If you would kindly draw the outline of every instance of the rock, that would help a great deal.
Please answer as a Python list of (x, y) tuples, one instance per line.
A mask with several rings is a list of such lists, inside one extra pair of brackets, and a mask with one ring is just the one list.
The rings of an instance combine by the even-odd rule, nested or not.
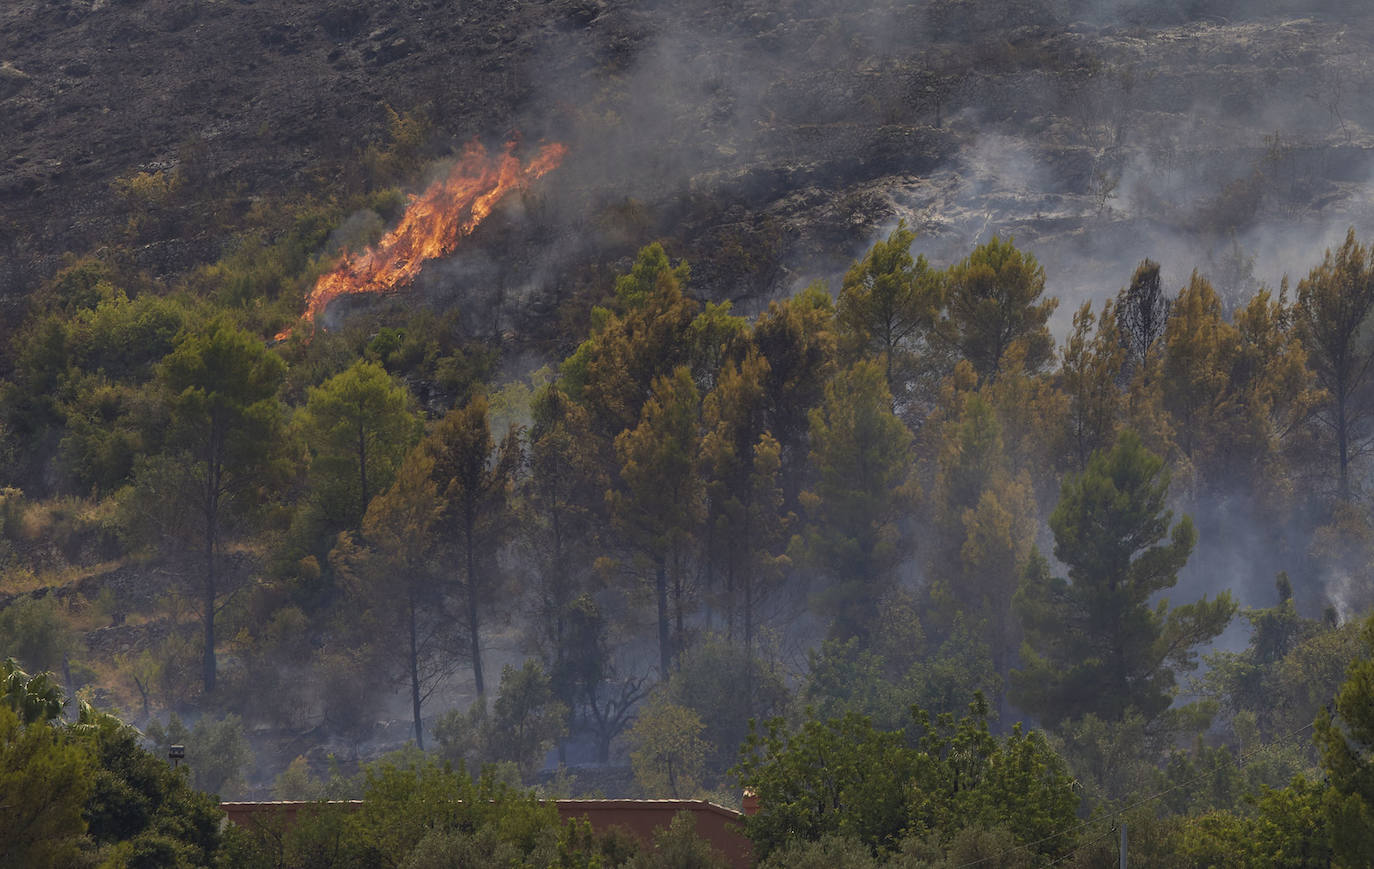
[(0, 64), (0, 99), (6, 99), (17, 95), (30, 84), (31, 78), (28, 74), (17, 68), (9, 60)]

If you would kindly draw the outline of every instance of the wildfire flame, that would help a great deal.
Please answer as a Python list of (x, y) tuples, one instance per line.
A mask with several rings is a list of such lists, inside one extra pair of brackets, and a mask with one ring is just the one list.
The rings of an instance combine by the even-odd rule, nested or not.
[[(557, 143), (545, 145), (526, 166), (513, 153), (517, 143), (510, 142), (493, 158), (479, 142), (469, 143), (447, 176), (412, 198), (399, 224), (372, 247), (356, 254), (346, 254), (342, 263), (318, 279), (308, 298), (302, 321), (311, 325), (333, 300), (343, 295), (392, 292), (412, 282), (426, 262), (451, 253), (459, 240), (473, 231), (505, 195), (528, 188), (535, 180), (559, 166), (568, 149)], [(276, 336), (277, 342), (286, 339), (293, 332), (290, 327)]]

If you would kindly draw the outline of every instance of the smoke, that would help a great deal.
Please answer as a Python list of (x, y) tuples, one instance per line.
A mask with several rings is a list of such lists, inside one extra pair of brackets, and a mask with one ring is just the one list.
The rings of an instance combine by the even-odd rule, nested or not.
[[(687, 4), (586, 3), (580, 24), (549, 40), (530, 62), (534, 87), (524, 124), (567, 139), (572, 149), (564, 167), (541, 188), (549, 235), (539, 252), (513, 264), (502, 257), (503, 279), (517, 287), (501, 323), (518, 323), (518, 309), (566, 294), (568, 270), (591, 258), (624, 265), (637, 246), (659, 237), (692, 262), (696, 294), (735, 300), (746, 314), (819, 278), (836, 287), (845, 267), (903, 220), (919, 233), (915, 251), (944, 267), (996, 234), (1035, 254), (1047, 271), (1047, 291), (1062, 300), (1050, 326), (1061, 339), (1083, 300), (1099, 304), (1117, 292), (1146, 257), (1160, 263), (1165, 287), (1174, 294), (1196, 269), (1211, 279), (1231, 313), (1259, 289), (1302, 278), (1353, 227), (1374, 227), (1374, 105), (1357, 97), (1369, 86), (1370, 10), (1344, 3), (1183, 0), (992, 4), (783, 2), (740, 7), (701, 0)], [(1317, 519), (1294, 517), (1277, 523), (1244, 497), (1189, 503), (1201, 533), (1199, 547), (1171, 595), (1178, 603), (1230, 589), (1244, 606), (1271, 606), (1277, 570), (1291, 571), (1302, 609), (1314, 615), (1345, 588), (1338, 576), (1325, 577), (1306, 548)], [(763, 225), (776, 228), (743, 269), (721, 256), (722, 244)]]

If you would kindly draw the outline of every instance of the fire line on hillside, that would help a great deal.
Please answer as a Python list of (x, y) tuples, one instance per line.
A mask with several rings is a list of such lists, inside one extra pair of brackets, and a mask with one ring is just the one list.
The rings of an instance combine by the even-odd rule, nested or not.
[[(559, 166), (568, 149), (560, 143), (545, 144), (531, 161), (523, 166), (514, 153), (517, 143), (510, 140), (495, 157), (476, 141), (468, 144), (445, 178), (438, 180), (419, 196), (413, 196), (399, 224), (376, 244), (356, 254), (346, 253), (339, 266), (319, 278), (308, 297), (301, 323), (310, 326), (332, 301), (344, 295), (393, 292), (411, 283), (419, 273), (424, 263), (451, 253), (460, 239), (470, 234), (507, 194), (525, 190), (536, 180)], [(275, 341), (286, 340), (294, 329), (288, 328), (277, 335)]]

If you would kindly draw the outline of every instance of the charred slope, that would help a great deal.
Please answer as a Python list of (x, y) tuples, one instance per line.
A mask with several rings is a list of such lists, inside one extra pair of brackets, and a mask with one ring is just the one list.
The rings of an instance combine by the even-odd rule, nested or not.
[[(544, 191), (539, 230), (501, 239), (498, 226), (475, 239), (519, 273), (509, 280), (533, 297), (510, 314), (519, 328), (538, 330), (541, 313), (572, 291), (573, 280), (548, 277), (620, 257), (648, 238), (667, 236), (695, 265), (695, 286), (714, 297), (754, 298), (843, 266), (879, 225), (905, 216), (953, 251), (994, 230), (1067, 251), (1112, 222), (1122, 238), (1226, 237), (1272, 219), (1363, 220), (1371, 122), (1365, 99), (1371, 14), (1362, 4), (1311, 2), (1299, 12), (1218, 2), (877, 2), (863, 6), (820, 0), (678, 4), (599, 0), (500, 3), (423, 0), (392, 4), (243, 0), (14, 0), (0, 15), (0, 297), (10, 310), (55, 268), (61, 254), (115, 243), (132, 248), (136, 266), (171, 276), (218, 255), (225, 232), (263, 194), (346, 177), (367, 145), (385, 135), (390, 110), (422, 109), (432, 121), (434, 155), (474, 136), (494, 141), (511, 131), (568, 141), (573, 153)], [(155, 223), (130, 234), (131, 178), (176, 168), (184, 183)]]

